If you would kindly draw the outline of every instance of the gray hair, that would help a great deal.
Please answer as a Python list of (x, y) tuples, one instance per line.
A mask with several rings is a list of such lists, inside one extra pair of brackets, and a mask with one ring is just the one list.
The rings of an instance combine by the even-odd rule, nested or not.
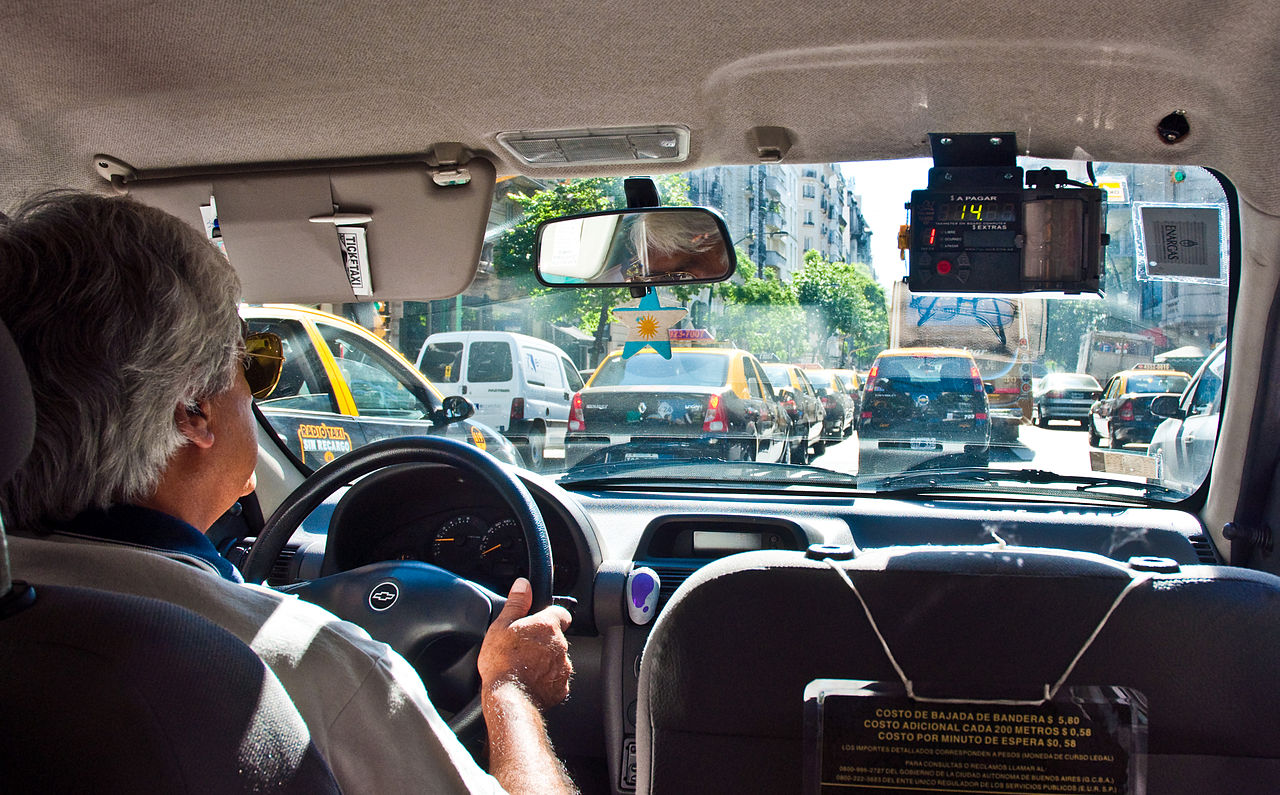
[(719, 227), (710, 215), (696, 212), (690, 209), (683, 212), (657, 212), (644, 215), (641, 223), (633, 224), (631, 232), (634, 246), (637, 251), (647, 250), (663, 254), (685, 253), (692, 254), (703, 252), (720, 242)]
[(137, 501), (153, 495), (169, 459), (187, 441), (176, 425), (174, 411), (180, 405), (191, 406), (233, 386), (243, 347), (238, 312), (240, 283), (228, 260), (196, 230), (171, 215), (128, 198), (58, 190), (27, 201), (0, 224), (0, 316), (13, 334), (30, 375), (36, 406), (36, 433), (33, 449), (24, 466), (0, 492), (0, 507), (13, 527), (31, 530), (69, 519), (84, 510)]

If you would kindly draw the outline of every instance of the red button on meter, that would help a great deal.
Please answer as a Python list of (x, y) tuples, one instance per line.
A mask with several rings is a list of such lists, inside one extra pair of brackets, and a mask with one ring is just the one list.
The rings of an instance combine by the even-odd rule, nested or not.
[(936, 272), (940, 275), (948, 275), (952, 269), (952, 263), (947, 260), (941, 260), (936, 265)]

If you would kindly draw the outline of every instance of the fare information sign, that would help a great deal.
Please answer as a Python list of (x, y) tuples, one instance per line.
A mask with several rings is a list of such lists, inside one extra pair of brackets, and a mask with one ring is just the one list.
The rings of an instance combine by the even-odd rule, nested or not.
[(1146, 701), (1137, 691), (1118, 687), (1062, 687), (1055, 699), (1040, 705), (1009, 705), (986, 703), (940, 703), (911, 700), (899, 684), (846, 680), (815, 680), (806, 688), (806, 793), (905, 792), (1040, 794), (1045, 793), (1105, 793), (1109, 795), (1145, 793)]

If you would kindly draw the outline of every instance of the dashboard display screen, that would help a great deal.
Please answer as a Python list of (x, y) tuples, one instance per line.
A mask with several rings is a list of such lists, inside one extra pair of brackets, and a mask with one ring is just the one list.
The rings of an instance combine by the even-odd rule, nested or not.
[(722, 552), (729, 553), (761, 549), (763, 540), (761, 533), (724, 532), (720, 531), (693, 531), (693, 552), (698, 553), (711, 553)]

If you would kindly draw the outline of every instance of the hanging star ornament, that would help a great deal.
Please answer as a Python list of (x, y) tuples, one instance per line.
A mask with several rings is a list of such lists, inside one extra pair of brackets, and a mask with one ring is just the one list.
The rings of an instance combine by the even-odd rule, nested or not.
[(614, 308), (613, 313), (617, 320), (628, 329), (621, 356), (625, 359), (649, 346), (657, 353), (667, 359), (671, 358), (671, 348), (668, 330), (687, 315), (687, 309), (676, 307), (662, 307), (654, 290), (649, 290), (636, 308)]

